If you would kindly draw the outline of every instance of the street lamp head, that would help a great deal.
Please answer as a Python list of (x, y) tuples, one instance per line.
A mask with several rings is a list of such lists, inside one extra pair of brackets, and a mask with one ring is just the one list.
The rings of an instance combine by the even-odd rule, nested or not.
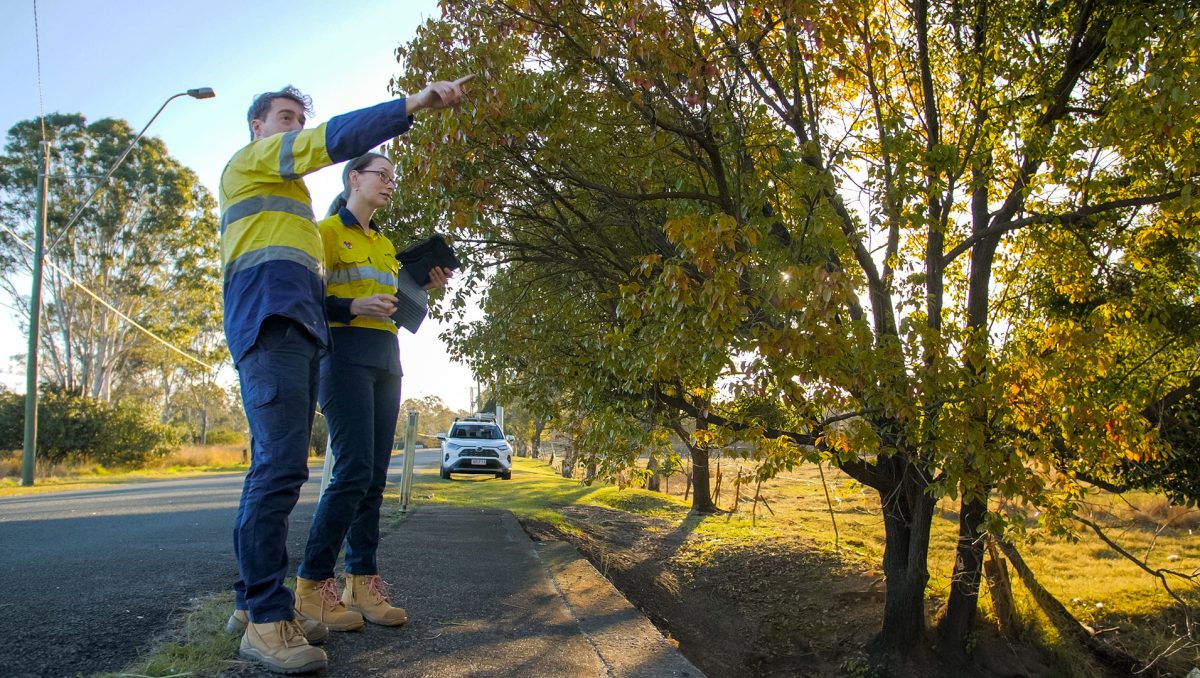
[(204, 99), (216, 97), (215, 91), (210, 87), (205, 87), (186, 90), (186, 94), (197, 99)]

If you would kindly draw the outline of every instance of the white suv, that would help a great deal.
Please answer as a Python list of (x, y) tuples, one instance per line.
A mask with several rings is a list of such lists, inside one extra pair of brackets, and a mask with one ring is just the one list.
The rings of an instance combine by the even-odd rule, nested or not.
[(447, 434), (437, 434), (442, 443), (441, 478), (449, 481), (452, 473), (481, 474), (490, 474), (505, 480), (511, 480), (512, 448), (492, 416), (478, 416), (456, 419)]

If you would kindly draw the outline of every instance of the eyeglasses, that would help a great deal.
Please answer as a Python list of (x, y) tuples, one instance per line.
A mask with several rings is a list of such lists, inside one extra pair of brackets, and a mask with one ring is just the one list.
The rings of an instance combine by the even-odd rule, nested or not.
[(370, 173), (377, 174), (382, 183), (386, 185), (396, 186), (397, 185), (395, 177), (383, 170), (355, 170), (361, 173)]

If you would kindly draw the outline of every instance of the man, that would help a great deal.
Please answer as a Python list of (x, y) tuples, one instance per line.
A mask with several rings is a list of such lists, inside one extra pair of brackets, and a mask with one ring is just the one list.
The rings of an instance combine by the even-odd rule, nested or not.
[(301, 627), (294, 617), (293, 593), (285, 587), (287, 522), (308, 474), (307, 452), (317, 392), (319, 350), (329, 343), (324, 309), (323, 250), (308, 191), (301, 177), (329, 165), (353, 158), (410, 129), (415, 112), (455, 107), (461, 101), (468, 76), (453, 82), (438, 81), (417, 94), (338, 116), (310, 130), (303, 129), (312, 101), (292, 86), (256, 97), (247, 115), (252, 142), (235, 154), (227, 165), (220, 180), (221, 232), (225, 334), (238, 374), (252, 441), (252, 460), (240, 500), (234, 532), (234, 549), (239, 571), (231, 630), (245, 629), (240, 648), (241, 657), (262, 663), (269, 670), (287, 673), (316, 671), (327, 665), (324, 651), (307, 643), (306, 630), (317, 642), (326, 632), (318, 623)]

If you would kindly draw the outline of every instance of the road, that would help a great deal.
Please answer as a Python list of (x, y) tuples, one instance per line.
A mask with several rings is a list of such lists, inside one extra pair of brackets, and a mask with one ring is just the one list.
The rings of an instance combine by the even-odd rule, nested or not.
[[(173, 617), (187, 608), (194, 597), (231, 588), (237, 574), (232, 553), (232, 529), (243, 478), (241, 473), (115, 486), (100, 489), (0, 498), (0, 570), (4, 591), (0, 598), (0, 638), (7, 640), (0, 656), (0, 675), (7, 678), (67, 676), (119, 670), (152, 645), (157, 636), (173, 627)], [(320, 488), (321, 467), (315, 466), (292, 517), (288, 540), (293, 569), (302, 549)], [(437, 450), (416, 453), (417, 467), (433, 467), (437, 462)], [(402, 456), (394, 456), (388, 483), (399, 483)]]

